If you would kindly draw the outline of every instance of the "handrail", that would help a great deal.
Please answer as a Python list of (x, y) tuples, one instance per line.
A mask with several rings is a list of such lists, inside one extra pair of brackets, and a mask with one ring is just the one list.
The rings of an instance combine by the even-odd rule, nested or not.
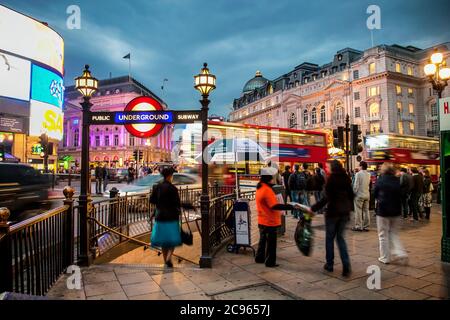
[(51, 210), (36, 216), (30, 218), (13, 225), (11, 225), (10, 229), (10, 233), (14, 233), (22, 230), (30, 226), (50, 218), (63, 212), (69, 209), (69, 205), (63, 205), (63, 206), (52, 209)]

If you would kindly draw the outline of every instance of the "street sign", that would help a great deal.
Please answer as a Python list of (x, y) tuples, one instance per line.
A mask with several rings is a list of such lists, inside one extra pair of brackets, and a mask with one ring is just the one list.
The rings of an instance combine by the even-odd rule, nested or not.
[(444, 98), (439, 100), (439, 107), (440, 117), (439, 115), (440, 121), (440, 131), (446, 131), (450, 130), (450, 98)]
[(168, 124), (172, 123), (177, 124), (182, 124), (191, 123), (201, 120), (201, 111), (194, 110), (192, 111), (132, 111), (128, 112), (124, 111), (116, 112), (91, 112), (89, 116), (89, 125), (96, 125), (119, 124), (121, 125), (136, 124)]

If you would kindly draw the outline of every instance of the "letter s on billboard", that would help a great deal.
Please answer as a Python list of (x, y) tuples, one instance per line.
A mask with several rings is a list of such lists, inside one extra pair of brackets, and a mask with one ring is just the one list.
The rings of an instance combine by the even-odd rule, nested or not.
[(62, 140), (63, 132), (63, 113), (61, 109), (52, 105), (33, 100), (31, 100), (30, 109), (30, 130), (29, 134), (32, 136), (39, 136), (43, 133), (47, 133), (48, 137), (53, 139)]

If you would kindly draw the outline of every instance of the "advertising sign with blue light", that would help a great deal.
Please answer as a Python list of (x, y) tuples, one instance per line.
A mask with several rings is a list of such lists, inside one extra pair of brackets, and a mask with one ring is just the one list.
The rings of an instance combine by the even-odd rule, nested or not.
[(62, 77), (55, 73), (51, 71), (41, 67), (33, 64), (32, 69), (31, 99), (42, 102), (50, 104), (59, 108), (62, 108), (63, 102), (64, 93), (64, 89), (63, 81)]

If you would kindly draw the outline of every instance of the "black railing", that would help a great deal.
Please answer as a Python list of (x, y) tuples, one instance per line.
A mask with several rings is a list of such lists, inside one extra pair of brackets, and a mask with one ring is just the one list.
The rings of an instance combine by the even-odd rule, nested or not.
[(0, 292), (7, 291), (33, 295), (44, 295), (68, 267), (74, 263), (74, 249), (73, 205), (73, 200), (65, 199), (65, 205), (11, 226), (5, 224), (5, 216), (9, 216), (8, 210), (2, 207), (3, 223), (1, 220), (0, 239)]

